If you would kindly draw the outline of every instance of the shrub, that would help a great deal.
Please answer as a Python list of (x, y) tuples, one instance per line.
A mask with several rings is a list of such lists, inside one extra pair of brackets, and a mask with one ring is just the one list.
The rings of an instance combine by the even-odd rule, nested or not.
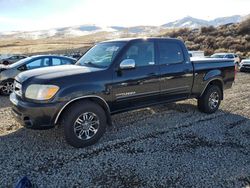
[(250, 16), (249, 18), (239, 24), (238, 31), (239, 34), (246, 34), (250, 35)]
[(185, 28), (180, 29), (168, 30), (161, 36), (168, 36), (178, 38), (184, 41), (189, 50), (203, 50), (206, 55), (211, 55), (214, 51), (231, 52), (239, 52), (245, 55), (249, 54), (250, 48), (250, 34), (248, 30), (250, 21), (250, 17), (249, 19), (239, 24), (229, 24), (221, 26), (216, 27), (203, 27), (199, 29), (193, 29), (193, 30)]

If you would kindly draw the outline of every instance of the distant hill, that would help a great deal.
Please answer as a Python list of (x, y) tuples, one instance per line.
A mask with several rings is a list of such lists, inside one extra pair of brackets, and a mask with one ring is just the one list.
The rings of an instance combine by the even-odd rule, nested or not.
[(83, 25), (68, 27), (57, 28), (45, 30), (33, 31), (25, 31), (27, 32), (22, 31), (0, 32), (0, 38), (19, 39), (36, 39), (57, 38), (67, 38), (71, 37), (88, 36), (95, 35), (100, 32), (102, 36), (105, 31), (107, 37), (111, 38), (116, 37), (121, 37), (134, 35), (145, 36), (150, 36), (158, 34), (162, 32), (163, 30), (171, 28), (198, 28), (206, 26), (216, 26), (223, 25), (231, 23), (237, 23), (244, 19), (244, 16), (235, 15), (234, 16), (218, 18), (214, 19), (215, 20), (208, 21), (191, 17), (185, 17), (185, 18), (164, 24), (161, 26), (137, 26), (133, 27), (113, 26), (107, 26), (107, 27), (95, 25)]
[(163, 25), (162, 26), (162, 27), (169, 28), (196, 28), (208, 26), (218, 26), (227, 24), (232, 23), (238, 23), (244, 19), (244, 16), (236, 15), (228, 17), (223, 17), (217, 18), (213, 20), (209, 21), (201, 19), (194, 18), (189, 16), (187, 17), (182, 18), (182, 19), (167, 23)]
[[(202, 20), (189, 17), (182, 19), (182, 22), (174, 27), (160, 26), (161, 27), (153, 26), (142, 26), (130, 27), (114, 26), (106, 27), (94, 25), (83, 25), (71, 27), (65, 27), (46, 30), (27, 32), (19, 32), (17, 31), (0, 33), (0, 54), (8, 54), (13, 53), (22, 54), (54, 53), (73, 53), (78, 51), (82, 52), (97, 42), (110, 39), (128, 37), (148, 37), (152, 36), (169, 37), (182, 39), (190, 50), (204, 50), (206, 55), (209, 55), (215, 52), (234, 52), (238, 53), (242, 56), (246, 56), (250, 57), (250, 20), (245, 17), (241, 17), (241, 21), (239, 24), (236, 15), (235, 17), (219, 18), (209, 22), (214, 24), (214, 26), (209, 25), (207, 22), (202, 26)], [(187, 24), (188, 20), (192, 20), (192, 23)], [(223, 26), (219, 24), (223, 22)], [(233, 21), (237, 23), (230, 23)]]

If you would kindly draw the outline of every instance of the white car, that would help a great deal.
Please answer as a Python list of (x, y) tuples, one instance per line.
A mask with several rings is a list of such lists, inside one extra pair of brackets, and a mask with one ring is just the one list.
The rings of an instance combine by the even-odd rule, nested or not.
[(240, 57), (236, 54), (232, 53), (216, 53), (212, 55), (211, 58), (221, 58), (234, 59), (235, 64), (239, 65), (240, 61)]
[(205, 57), (204, 52), (205, 51), (188, 51), (190, 57), (197, 57), (204, 58)]
[(244, 59), (244, 61), (243, 59), (239, 65), (239, 70), (242, 71), (250, 70), (250, 59)]

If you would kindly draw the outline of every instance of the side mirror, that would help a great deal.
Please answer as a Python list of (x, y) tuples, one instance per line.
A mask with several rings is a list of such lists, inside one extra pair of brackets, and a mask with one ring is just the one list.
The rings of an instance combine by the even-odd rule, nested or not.
[(123, 60), (120, 64), (120, 69), (124, 70), (129, 69), (134, 69), (135, 67), (135, 60), (133, 59), (127, 59)]

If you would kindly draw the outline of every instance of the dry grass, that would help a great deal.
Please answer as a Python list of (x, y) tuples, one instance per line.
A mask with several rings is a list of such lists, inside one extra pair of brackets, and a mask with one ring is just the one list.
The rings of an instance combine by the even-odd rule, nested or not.
[(49, 38), (33, 40), (31, 39), (26, 39), (10, 38), (0, 39), (0, 54), (25, 54), (42, 53), (46, 52), (63, 51), (61, 50), (69, 51), (73, 51), (76, 49), (83, 48), (87, 48), (95, 43), (99, 41), (105, 40), (110, 38), (109, 34), (106, 32), (102, 32), (94, 34), (85, 36), (66, 38)]

